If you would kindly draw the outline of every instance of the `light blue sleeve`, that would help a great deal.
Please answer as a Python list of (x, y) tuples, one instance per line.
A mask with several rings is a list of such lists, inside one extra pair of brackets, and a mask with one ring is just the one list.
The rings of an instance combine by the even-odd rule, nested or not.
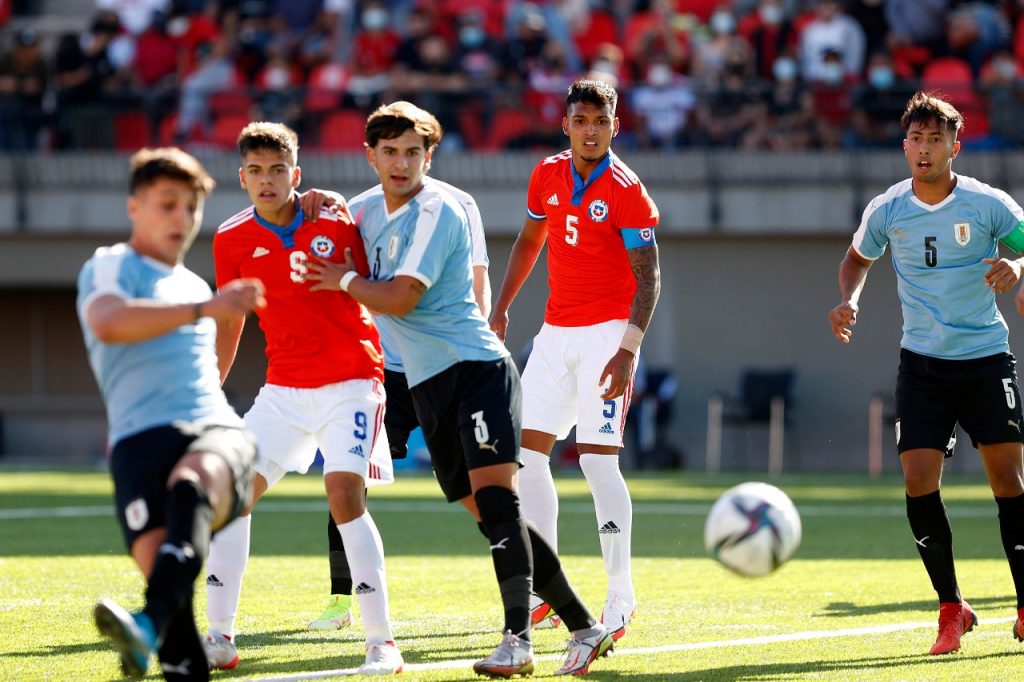
[(1004, 240), (1006, 244), (1015, 250), (1021, 252), (1022, 241), (1020, 233), (1024, 228), (1024, 212), (1018, 204), (1005, 192), (997, 191), (996, 200), (992, 202), (993, 207), (991, 216), (993, 237), (997, 240)]
[(876, 197), (865, 209), (860, 225), (854, 236), (852, 246), (856, 252), (866, 259), (875, 260), (883, 255), (888, 244), (888, 237), (886, 227), (886, 218), (888, 214), (888, 204), (883, 202), (881, 197)]
[(122, 252), (118, 252), (114, 249), (101, 248), (83, 267), (79, 275), (77, 303), (79, 311), (84, 315), (87, 305), (97, 298), (104, 295), (113, 295), (127, 299), (149, 295), (141, 290), (141, 279), (136, 268), (131, 267), (132, 261)]

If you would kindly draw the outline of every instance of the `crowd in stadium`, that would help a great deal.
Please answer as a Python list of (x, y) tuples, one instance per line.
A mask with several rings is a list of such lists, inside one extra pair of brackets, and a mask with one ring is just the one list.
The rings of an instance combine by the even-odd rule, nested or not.
[(254, 119), (281, 121), (300, 131), (304, 146), (333, 150), (360, 149), (366, 112), (382, 102), (407, 98), (436, 113), (447, 131), (446, 149), (560, 149), (566, 86), (580, 74), (607, 79), (621, 91), (619, 148), (666, 149), (701, 147), (786, 150), (888, 147), (902, 139), (897, 120), (909, 96), (918, 88), (942, 90), (967, 119), (963, 137), (975, 148), (1017, 148), (1024, 139), (1024, 0), (533, 0), (95, 0), (95, 13), (83, 31), (49, 35), (34, 28), (31, 15), (0, 17), (0, 133), (3, 150), (136, 148), (151, 143), (230, 148), (243, 124)]

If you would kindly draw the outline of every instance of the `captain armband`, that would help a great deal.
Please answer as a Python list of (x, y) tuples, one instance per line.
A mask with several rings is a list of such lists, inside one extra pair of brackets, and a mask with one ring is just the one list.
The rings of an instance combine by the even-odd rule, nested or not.
[(624, 245), (627, 250), (655, 245), (655, 231), (653, 227), (648, 227), (644, 228), (622, 228), (620, 231)]
[(1024, 221), (1020, 221), (1017, 225), (1008, 235), (999, 240), (1000, 242), (1018, 254), (1024, 254)]

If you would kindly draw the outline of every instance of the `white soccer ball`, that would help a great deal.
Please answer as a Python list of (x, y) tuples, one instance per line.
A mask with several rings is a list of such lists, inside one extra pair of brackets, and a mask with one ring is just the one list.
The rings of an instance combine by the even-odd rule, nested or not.
[(799, 545), (802, 531), (799, 514), (789, 497), (779, 488), (763, 482), (748, 482), (733, 487), (720, 496), (708, 514), (705, 527), (705, 546), (712, 556), (725, 567), (743, 576), (754, 577), (767, 575), (791, 558)]

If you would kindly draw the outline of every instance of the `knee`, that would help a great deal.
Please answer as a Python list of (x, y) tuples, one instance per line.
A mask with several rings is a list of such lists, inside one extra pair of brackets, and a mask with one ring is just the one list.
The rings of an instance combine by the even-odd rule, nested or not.
[(486, 526), (496, 523), (512, 521), (520, 517), (518, 498), (514, 492), (507, 488), (496, 486), (487, 486), (476, 491), (474, 497), (482, 523)]
[(351, 481), (348, 477), (341, 478), (337, 475), (331, 474), (329, 479), (325, 479), (327, 495), (332, 517), (337, 524), (347, 523), (361, 516), (365, 511), (365, 488), (362, 479), (357, 476), (353, 476)]

